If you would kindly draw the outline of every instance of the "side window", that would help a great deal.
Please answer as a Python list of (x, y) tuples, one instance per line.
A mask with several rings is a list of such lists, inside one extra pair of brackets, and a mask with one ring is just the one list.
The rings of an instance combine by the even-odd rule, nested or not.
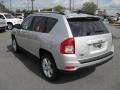
[(46, 26), (45, 26), (47, 18), (39, 16), (35, 16), (31, 26), (32, 30), (35, 31), (44, 33), (46, 29)]
[(0, 19), (5, 19), (3, 15), (0, 15)]
[(31, 25), (31, 23), (33, 19), (33, 17), (28, 17), (22, 24), (22, 29), (27, 30), (29, 30)]
[(46, 29), (45, 33), (49, 33), (52, 29), (56, 23), (57, 21), (57, 19), (52, 18), (48, 18), (46, 25)]

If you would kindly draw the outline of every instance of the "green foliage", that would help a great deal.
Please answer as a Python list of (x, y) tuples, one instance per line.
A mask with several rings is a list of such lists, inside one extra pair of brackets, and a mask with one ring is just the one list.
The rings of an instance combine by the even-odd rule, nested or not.
[(117, 16), (120, 16), (120, 13), (116, 13)]
[(52, 11), (52, 8), (45, 8), (40, 11)]
[(89, 13), (94, 14), (97, 8), (97, 5), (95, 3), (91, 2), (87, 2), (83, 4), (82, 9), (84, 11)]
[[(30, 15), (28, 14), (32, 14), (32, 10), (23, 9), (23, 10), (18, 9), (17, 8), (16, 13), (24, 13), (25, 16)], [(34, 12), (38, 12), (38, 10), (34, 10)]]
[(66, 9), (62, 6), (60, 5), (56, 6), (54, 8), (55, 13), (56, 12), (62, 12)]
[(21, 13), (22, 12), (19, 8), (18, 10), (17, 8), (16, 13)]

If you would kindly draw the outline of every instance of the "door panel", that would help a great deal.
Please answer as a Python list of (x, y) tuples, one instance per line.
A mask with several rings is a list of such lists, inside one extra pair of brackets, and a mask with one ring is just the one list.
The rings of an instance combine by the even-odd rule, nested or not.
[(17, 38), (18, 44), (23, 48), (28, 50), (28, 45), (29, 47), (28, 42), (28, 40), (27, 40), (29, 36), (29, 31), (31, 24), (31, 23), (33, 19), (32, 15), (31, 17), (30, 15), (29, 17), (25, 19), (21, 25), (21, 28), (23, 28), (17, 31), (17, 36), (16, 34)]
[(33, 21), (31, 25), (30, 29), (26, 35), (26, 40), (27, 44), (26, 47), (28, 51), (35, 55), (38, 53), (39, 53), (40, 45), (41, 45), (40, 41), (40, 37), (38, 40), (38, 34), (39, 36), (42, 32), (43, 34), (46, 28), (45, 29), (45, 25), (47, 18), (39, 16), (34, 16)]

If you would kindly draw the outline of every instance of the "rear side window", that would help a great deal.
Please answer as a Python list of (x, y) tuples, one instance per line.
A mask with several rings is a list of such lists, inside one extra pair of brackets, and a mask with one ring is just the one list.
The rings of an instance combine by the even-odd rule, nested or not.
[(57, 19), (52, 18), (48, 18), (46, 25), (46, 33), (50, 32), (55, 25), (57, 21)]
[(69, 24), (73, 35), (75, 37), (83, 36), (87, 36), (96, 35), (109, 33), (109, 32), (103, 23), (99, 18), (87, 17), (89, 18), (74, 18), (68, 19)]
[(47, 17), (39, 16), (35, 16), (31, 25), (31, 30), (43, 33), (49, 33), (52, 29), (56, 23), (57, 21), (57, 19)]
[(37, 16), (35, 16), (33, 21), (31, 25), (31, 30), (39, 32), (45, 32), (46, 27), (45, 24), (47, 20), (48, 19), (43, 17)]

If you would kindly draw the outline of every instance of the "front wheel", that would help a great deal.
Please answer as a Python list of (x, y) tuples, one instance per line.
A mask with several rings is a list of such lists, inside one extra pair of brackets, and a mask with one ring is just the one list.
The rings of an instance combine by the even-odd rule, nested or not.
[(19, 52), (19, 46), (18, 46), (15, 38), (13, 38), (12, 41), (12, 46), (13, 50), (15, 53)]
[(44, 54), (41, 58), (42, 62), (41, 60), (42, 72), (43, 74), (48, 81), (52, 81), (56, 80), (57, 76), (57, 70), (53, 57), (49, 54)]

